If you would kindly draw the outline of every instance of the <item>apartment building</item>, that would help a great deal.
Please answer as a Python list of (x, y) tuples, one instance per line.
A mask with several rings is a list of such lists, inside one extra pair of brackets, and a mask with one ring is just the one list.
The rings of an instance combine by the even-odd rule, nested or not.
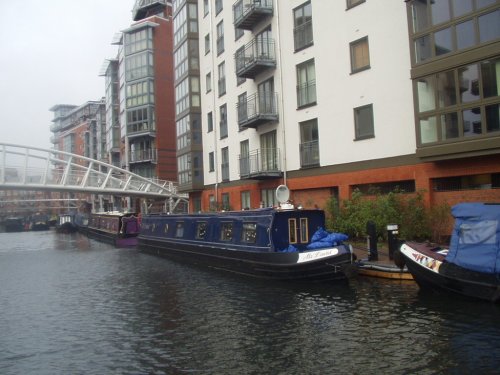
[(173, 28), (170, 2), (165, 0), (137, 0), (132, 11), (132, 17), (135, 22), (128, 28), (121, 31), (121, 38), (116, 38), (115, 44), (119, 45), (118, 59), (119, 69), (119, 84), (121, 135), (123, 139), (122, 167), (145, 177), (173, 181), (177, 181), (177, 167), (175, 139), (174, 89), (173, 72), (172, 36)]
[(410, 193), (423, 190), (427, 204), (446, 201), (450, 204), (462, 200), (498, 200), (500, 196), (500, 138), (498, 114), (499, 48), (500, 3), (496, 0), (440, 1), (421, 0), (388, 2), (382, 7), (374, 0), (307, 1), (241, 0), (230, 2), (219, 0), (173, 0), (176, 85), (177, 150), (180, 188), (190, 193), (191, 210), (240, 209), (276, 205), (274, 189), (282, 183), (290, 188), (294, 202), (305, 207), (323, 207), (328, 198), (348, 199), (355, 188), (367, 193), (375, 189), (382, 192), (398, 188)]

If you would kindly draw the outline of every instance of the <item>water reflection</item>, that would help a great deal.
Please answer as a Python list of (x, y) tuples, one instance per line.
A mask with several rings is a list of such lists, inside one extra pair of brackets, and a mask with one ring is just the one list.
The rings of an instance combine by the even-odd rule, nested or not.
[(258, 281), (215, 270), (194, 267), (142, 254), (133, 249), (117, 249), (79, 235), (63, 235), (48, 232), (34, 236), (30, 233), (9, 237), (2, 233), (0, 249), (0, 331), (0, 374), (98, 374), (107, 373), (136, 374), (193, 372), (225, 374), (244, 373), (281, 373), (292, 374), (315, 373), (421, 373), (466, 372), (495, 373), (500, 364), (496, 354), (500, 348), (500, 315), (498, 306), (421, 293), (413, 282), (379, 280), (361, 277), (346, 283), (308, 284)]

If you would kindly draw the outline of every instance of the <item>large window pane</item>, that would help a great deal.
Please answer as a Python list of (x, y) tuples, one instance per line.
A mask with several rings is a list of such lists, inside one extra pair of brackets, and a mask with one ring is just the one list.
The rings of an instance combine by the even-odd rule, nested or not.
[(480, 43), (500, 38), (500, 9), (485, 15), (478, 18), (479, 24), (479, 31)]
[(495, 0), (477, 0), (477, 5), (478, 9), (494, 4), (497, 1)]
[(455, 80), (453, 71), (449, 71), (447, 72), (439, 73), (437, 76), (438, 102), (440, 108), (441, 108), (457, 104), (456, 89)]
[(445, 54), (450, 52), (453, 50), (452, 37), (451, 28), (446, 28), (435, 33), (434, 37), (435, 39), (435, 55), (437, 56)]
[(352, 43), (351, 44), (351, 71), (354, 72), (368, 68), (370, 67), (369, 50), (368, 39), (366, 37)]
[(461, 97), (461, 102), (465, 103), (481, 99), (480, 98), (479, 93), (479, 85), (478, 68), (476, 64), (473, 64), (458, 70), (460, 87)]
[(453, 9), (454, 17), (458, 17), (470, 12), (473, 10), (473, 0), (452, 0)]
[(481, 124), (481, 112), (479, 106), (478, 108), (474, 108), (467, 110), (462, 111), (463, 118), (464, 136), (469, 136), (478, 135), (482, 133)]
[(373, 113), (373, 108), (371, 104), (366, 106), (360, 107), (354, 109), (355, 119), (355, 133), (356, 139), (360, 139), (369, 138), (374, 136)]
[(470, 20), (456, 25), (457, 50), (458, 49), (462, 49), (473, 46), (475, 43), (475, 37), (474, 24), (473, 20)]
[(458, 114), (455, 112), (443, 115), (441, 115), (441, 124), (442, 138), (443, 140), (455, 138), (459, 137)]
[(431, 47), (431, 40), (430, 35), (426, 35), (424, 36), (419, 38), (415, 40), (415, 55), (416, 63), (422, 62), (428, 59), (432, 56)]
[(485, 109), (487, 132), (489, 132), (500, 131), (500, 105), (498, 104), (493, 104), (495, 105), (486, 106)]
[(483, 87), (483, 95), (485, 98), (497, 96), (500, 96), (500, 59), (489, 61), (485, 61), (481, 63), (481, 71)]
[(420, 120), (420, 139), (422, 144), (437, 142), (438, 138), (437, 134), (437, 127), (436, 118), (435, 116), (423, 119)]
[(447, 1), (439, 0), (441, 1), (437, 1), (431, 2), (431, 6), (432, 20), (433, 25), (436, 25), (440, 23), (445, 22), (450, 20), (450, 12), (449, 5), (448, 1)]
[(418, 102), (419, 112), (424, 112), (435, 109), (435, 81), (434, 77), (426, 77), (418, 80), (417, 82)]
[(412, 9), (413, 27), (414, 33), (419, 32), (429, 27), (428, 13), (428, 9), (427, 0), (415, 0), (412, 4)]

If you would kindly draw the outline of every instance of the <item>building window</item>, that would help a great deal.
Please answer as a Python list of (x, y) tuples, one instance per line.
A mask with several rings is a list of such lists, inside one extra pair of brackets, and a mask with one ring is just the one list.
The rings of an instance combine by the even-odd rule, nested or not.
[(315, 65), (314, 60), (310, 60), (297, 66), (297, 103), (299, 108), (304, 106), (308, 106), (316, 103), (316, 92), (315, 69)]
[(379, 183), (374, 183), (354, 185), (351, 186), (352, 190), (359, 190), (362, 194), (366, 195), (370, 195), (387, 194), (395, 192), (408, 193), (414, 193), (416, 190), (415, 180), (402, 180), (400, 181), (394, 181)]
[(246, 122), (248, 118), (247, 109), (247, 94), (246, 92), (238, 96), (237, 108), (238, 122), (238, 123), (242, 123)]
[(485, 14), (482, 8), (495, 4), (494, 0), (478, 1), (467, 0), (437, 1), (420, 0), (411, 2), (411, 18), (413, 34), (414, 63), (418, 64), (435, 57), (439, 57), (455, 51), (465, 49), (500, 38), (500, 9)]
[(500, 172), (495, 174), (484, 174), (460, 176), (449, 177), (432, 179), (432, 186), (433, 190), (438, 192), (449, 191), (477, 190), (494, 189), (500, 189)]
[(240, 142), (240, 154), (239, 158), (240, 168), (240, 176), (248, 176), (250, 173), (250, 158), (249, 141), (245, 140)]
[(302, 168), (310, 167), (319, 165), (319, 139), (318, 132), (317, 119), (307, 121), (299, 124), (300, 128), (300, 159)]
[(350, 42), (351, 62), (351, 73), (355, 73), (370, 68), (369, 50), (368, 37), (365, 37), (351, 43)]
[(228, 136), (227, 117), (227, 105), (225, 104), (221, 106), (220, 107), (220, 139), (225, 138)]
[(365, 0), (347, 0), (347, 9), (352, 8), (360, 4), (365, 2)]
[(277, 146), (277, 141), (276, 130), (260, 135), (260, 167), (262, 172), (275, 172), (279, 170), (278, 166), (279, 158)]
[(222, 21), (218, 23), (216, 29), (217, 33), (217, 56), (218, 56), (224, 52), (224, 28), (223, 21)]
[(152, 80), (148, 80), (144, 81), (136, 82), (126, 85), (126, 107), (128, 108), (150, 104), (154, 104), (154, 85)]
[(262, 189), (261, 192), (261, 202), (260, 204), (261, 208), (264, 207), (272, 207), (277, 205), (276, 195), (275, 194), (275, 190), (273, 189)]
[(228, 147), (225, 147), (221, 149), (221, 167), (222, 181), (229, 181), (230, 177), (229, 176), (229, 151)]
[(153, 37), (151, 28), (147, 27), (137, 31), (125, 33), (124, 46), (125, 56), (150, 49), (152, 49), (152, 41)]
[(222, 205), (222, 209), (225, 210), (229, 210), (231, 209), (230, 204), (229, 193), (222, 193), (221, 195)]
[(373, 111), (373, 107), (371, 104), (365, 106), (354, 108), (355, 130), (355, 140), (360, 140), (374, 137), (374, 128)]
[(210, 72), (206, 74), (206, 93), (209, 93), (212, 89), (212, 81), (211, 72)]
[(219, 97), (223, 96), (226, 92), (226, 86), (225, 67), (225, 62), (222, 62), (218, 67), (218, 93)]
[(205, 55), (209, 53), (210, 51), (210, 34), (206, 34), (204, 41), (205, 41)]
[(178, 173), (178, 181), (179, 185), (183, 185), (188, 184), (192, 182), (191, 165), (191, 153), (187, 153), (178, 157), (177, 161)]
[(215, 5), (216, 15), (218, 15), (223, 9), (223, 0), (215, 0)]
[(209, 195), (209, 210), (213, 211), (217, 210), (217, 204), (214, 195)]
[(242, 191), (241, 194), (241, 208), (244, 210), (246, 210), (251, 208), (250, 191)]
[(153, 55), (151, 51), (147, 51), (125, 57), (125, 80), (128, 82), (135, 80), (141, 79), (154, 76), (153, 61)]
[(215, 168), (215, 165), (214, 152), (210, 152), (209, 155), (209, 172), (214, 172)]
[(213, 116), (212, 112), (209, 112), (207, 115), (207, 132), (212, 132), (213, 130)]
[(312, 12), (311, 2), (307, 2), (294, 10), (294, 47), (296, 51), (303, 49), (313, 44)]
[(244, 30), (240, 28), (235, 28), (235, 39), (236, 41), (240, 39), (244, 34)]
[(209, 0), (205, 0), (203, 1), (204, 17), (207, 15), (208, 15), (209, 11)]
[[(416, 87), (418, 120), (419, 144), (425, 144), (448, 141), (459, 141), (470, 136), (486, 135), (500, 130), (500, 115), (497, 110), (500, 104), (500, 58), (487, 60), (416, 79), (414, 83)], [(483, 102), (487, 99), (487, 103)]]

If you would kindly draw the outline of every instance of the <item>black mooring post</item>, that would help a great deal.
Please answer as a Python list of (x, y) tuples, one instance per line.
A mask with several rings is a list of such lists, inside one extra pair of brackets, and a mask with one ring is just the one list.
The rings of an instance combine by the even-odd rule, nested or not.
[(373, 261), (379, 260), (378, 259), (377, 238), (376, 230), (376, 226), (374, 222), (372, 221), (368, 221), (366, 226), (366, 230), (368, 235), (368, 260)]
[(399, 226), (396, 224), (388, 224), (387, 227), (388, 249), (389, 247), (389, 259), (392, 260), (394, 259), (394, 253), (397, 249), (398, 245), (398, 240)]

